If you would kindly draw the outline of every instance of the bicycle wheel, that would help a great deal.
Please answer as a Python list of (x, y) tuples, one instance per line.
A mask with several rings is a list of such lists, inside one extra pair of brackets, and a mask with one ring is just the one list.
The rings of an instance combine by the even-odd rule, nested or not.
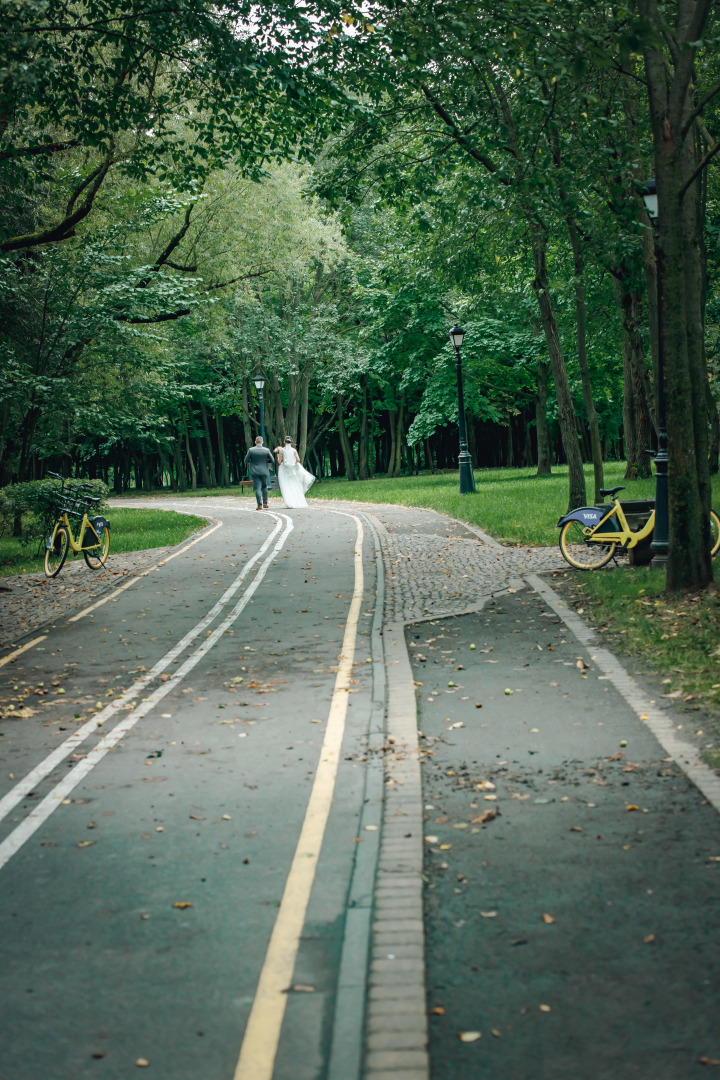
[(64, 565), (69, 549), (69, 534), (65, 525), (57, 525), (45, 550), (44, 563), (45, 573), (48, 578), (56, 577)]
[(711, 554), (713, 558), (720, 550), (720, 518), (714, 510), (710, 510), (710, 515)]
[(587, 542), (585, 535), (585, 528), (578, 520), (570, 520), (563, 525), (560, 534), (559, 544), (562, 555), (570, 565), (577, 569), (584, 570), (591, 570), (600, 568), (607, 564), (613, 556), (617, 545), (613, 543)]
[(105, 565), (109, 553), (110, 535), (107, 526), (102, 532), (99, 544), (92, 548), (83, 551), (84, 557), (88, 566), (93, 569), (98, 569)]

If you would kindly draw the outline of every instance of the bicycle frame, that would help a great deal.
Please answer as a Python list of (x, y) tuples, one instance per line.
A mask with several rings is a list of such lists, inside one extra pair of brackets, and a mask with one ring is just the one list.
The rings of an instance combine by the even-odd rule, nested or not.
[[(74, 554), (78, 554), (85, 550), (91, 550), (103, 543), (85, 512), (82, 516), (79, 535), (76, 542), (73, 532), (68, 513), (79, 513), (62, 509), (56, 521), (52, 533), (47, 542), (47, 546), (51, 548), (58, 525), (63, 525), (67, 528), (69, 536), (69, 545)], [(89, 543), (85, 543), (86, 534), (88, 534)]]
[[(587, 539), (594, 542), (619, 544), (622, 550), (625, 551), (633, 548), (653, 532), (655, 516), (655, 509), (651, 511), (648, 520), (640, 530), (632, 530), (627, 521), (620, 500), (615, 499), (613, 503), (613, 507), (594, 528), (586, 530)], [(612, 519), (616, 519), (621, 528), (603, 529), (604, 524)]]
[(613, 544), (619, 546), (622, 551), (630, 550), (653, 533), (655, 510), (651, 510), (647, 521), (638, 531), (630, 528), (620, 500), (614, 499), (611, 508), (603, 513), (604, 508), (596, 507), (581, 507), (562, 517), (558, 523), (559, 528), (569, 520), (576, 520), (584, 526), (585, 541), (601, 544)]

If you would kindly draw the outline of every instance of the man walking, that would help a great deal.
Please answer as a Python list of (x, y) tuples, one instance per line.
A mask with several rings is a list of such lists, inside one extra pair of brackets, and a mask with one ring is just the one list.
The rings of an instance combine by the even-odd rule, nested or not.
[(268, 493), (267, 484), (269, 476), (269, 466), (274, 464), (273, 454), (263, 444), (263, 438), (259, 435), (255, 440), (255, 445), (248, 450), (244, 463), (249, 466), (249, 475), (252, 480), (257, 503), (257, 510), (268, 509)]

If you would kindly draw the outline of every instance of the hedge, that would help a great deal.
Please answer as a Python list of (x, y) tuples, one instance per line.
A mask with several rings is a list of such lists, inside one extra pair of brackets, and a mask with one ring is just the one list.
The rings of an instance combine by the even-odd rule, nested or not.
[[(0, 490), (0, 533), (7, 534), (10, 530), (24, 544), (29, 546), (37, 540), (39, 552), (44, 546), (45, 538), (49, 535), (57, 515), (60, 502), (61, 481), (52, 479), (39, 480), (10, 485)], [(108, 492), (108, 486), (100, 480), (84, 481), (66, 478), (64, 499), (72, 498), (83, 493), (101, 499), (97, 512), (107, 509), (106, 500)], [(81, 503), (80, 512), (84, 508)], [(90, 517), (94, 511), (89, 511)]]

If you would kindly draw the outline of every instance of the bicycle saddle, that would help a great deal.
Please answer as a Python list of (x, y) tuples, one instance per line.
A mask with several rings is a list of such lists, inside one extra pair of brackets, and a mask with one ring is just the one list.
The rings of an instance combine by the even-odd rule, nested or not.
[(614, 497), (616, 493), (625, 489), (625, 486), (618, 486), (613, 488), (607, 489), (600, 489), (600, 494), (605, 497), (605, 496)]

